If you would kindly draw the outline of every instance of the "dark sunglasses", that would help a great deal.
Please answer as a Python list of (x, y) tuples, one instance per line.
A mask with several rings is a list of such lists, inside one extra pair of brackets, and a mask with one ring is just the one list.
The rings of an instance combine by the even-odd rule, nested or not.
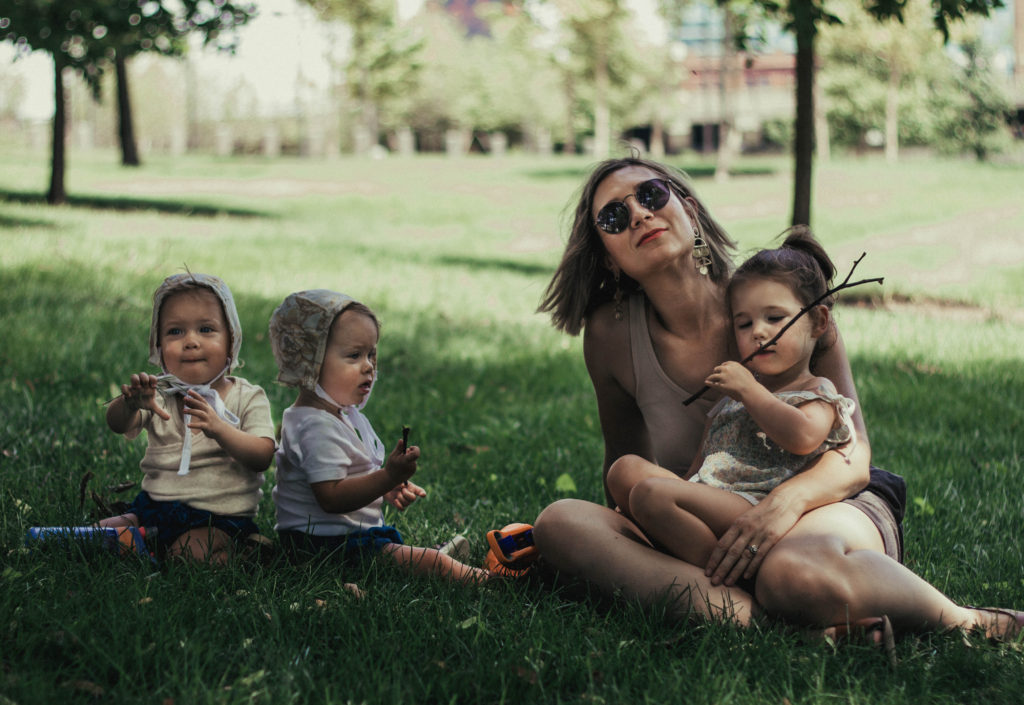
[[(640, 207), (652, 212), (663, 208), (669, 201), (671, 194), (671, 186), (662, 179), (652, 179), (639, 184), (632, 195)], [(631, 196), (627, 196), (621, 201), (613, 201), (602, 207), (597, 216), (595, 223), (598, 228), (609, 234), (617, 234), (623, 232), (629, 225), (631, 216), (630, 211), (624, 201)]]

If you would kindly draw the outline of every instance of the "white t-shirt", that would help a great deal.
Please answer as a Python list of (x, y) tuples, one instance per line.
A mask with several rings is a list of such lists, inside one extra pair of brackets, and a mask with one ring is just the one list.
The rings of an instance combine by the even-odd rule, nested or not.
[[(383, 524), (381, 497), (357, 510), (343, 514), (332, 514), (321, 509), (310, 486), (314, 483), (363, 475), (381, 468), (370, 453), (375, 438), (361, 439), (354, 426), (341, 417), (314, 407), (294, 406), (283, 411), (280, 446), (276, 454), (276, 485), (272, 494), (276, 509), (276, 530), (293, 530), (321, 536), (337, 536)], [(374, 434), (368, 424), (362, 424), (369, 434)]]

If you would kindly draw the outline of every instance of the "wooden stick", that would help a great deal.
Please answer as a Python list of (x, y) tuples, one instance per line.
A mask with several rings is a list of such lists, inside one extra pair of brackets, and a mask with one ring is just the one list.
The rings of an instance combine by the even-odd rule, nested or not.
[[(786, 330), (796, 323), (799, 318), (814, 308), (831, 295), (845, 289), (868, 283), (876, 282), (880, 284), (884, 283), (884, 278), (870, 278), (851, 283), (849, 281), (854, 271), (866, 254), (863, 254), (856, 260), (842, 283), (827, 291), (801, 310), (767, 342), (763, 343), (752, 353), (739, 363), (745, 366), (757, 355), (761, 352), (776, 344)], [(705, 385), (702, 389), (683, 401), (683, 405), (689, 405), (701, 397), (706, 392), (711, 388)]]

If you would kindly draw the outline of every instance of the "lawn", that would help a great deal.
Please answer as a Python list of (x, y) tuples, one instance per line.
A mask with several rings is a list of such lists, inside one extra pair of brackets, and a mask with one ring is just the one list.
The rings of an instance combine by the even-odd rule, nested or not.
[[(0, 703), (362, 703), (428, 702), (957, 703), (1023, 702), (1024, 653), (950, 635), (908, 636), (898, 641), (895, 671), (876, 649), (806, 643), (779, 628), (672, 624), (623, 600), (607, 602), (527, 583), (471, 588), (406, 577), (379, 564), (344, 572), (281, 565), (163, 566), (101, 554), (22, 548), (28, 526), (85, 524), (98, 516), (90, 491), (107, 501), (131, 499), (143, 448), (107, 431), (102, 406), (131, 372), (145, 370), (151, 294), (164, 276), (185, 269), (220, 274), (234, 290), (244, 329), (242, 376), (267, 389), (277, 421), (293, 394), (277, 384), (265, 326), (272, 310), (290, 291), (321, 286), (351, 293), (382, 317), (381, 376), (367, 413), (389, 446), (407, 424), (424, 453), (417, 479), (430, 495), (405, 513), (388, 515), (412, 544), (434, 544), (459, 531), (472, 539), (475, 562), (484, 559), (483, 532), (512, 521), (531, 521), (548, 502), (567, 495), (599, 501), (601, 445), (594, 400), (577, 339), (557, 334), (535, 309), (560, 254), (571, 201), (589, 166), (587, 159), (476, 158), (317, 162), (154, 158), (139, 171), (122, 170), (112, 154), (72, 154), (68, 185), (73, 204), (55, 209), (41, 204), (47, 178), (45, 154), (8, 152), (0, 157), (0, 622)], [(908, 565), (959, 602), (1024, 607), (1024, 502), (1020, 502), (1024, 331), (1024, 169), (919, 159), (892, 167), (876, 160), (842, 160), (818, 167), (814, 225), (843, 274), (863, 251), (858, 277), (886, 277), (839, 310), (877, 463), (908, 478), (910, 507), (905, 523)], [(711, 209), (747, 250), (767, 243), (785, 227), (789, 206), (788, 162), (752, 159), (729, 184), (715, 183), (706, 164), (680, 160)], [(272, 536), (271, 472), (257, 523)], [(341, 589), (352, 580), (368, 591), (361, 601)]]

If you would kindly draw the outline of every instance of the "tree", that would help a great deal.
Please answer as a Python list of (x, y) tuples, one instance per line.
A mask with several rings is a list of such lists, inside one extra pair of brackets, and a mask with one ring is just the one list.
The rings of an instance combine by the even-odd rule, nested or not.
[(592, 88), (594, 156), (599, 160), (608, 156), (611, 138), (612, 92), (613, 86), (627, 84), (630, 76), (630, 56), (622, 26), (623, 21), (628, 15), (621, 0), (554, 0), (554, 4), (559, 10), (570, 37), (567, 43), (588, 87)]
[(198, 0), (184, 0), (174, 5), (178, 11), (170, 11), (171, 2), (148, 3), (137, 0), (117, 0), (111, 7), (107, 18), (106, 57), (112, 60), (115, 68), (119, 142), (122, 150), (122, 165), (137, 167), (140, 163), (135, 136), (130, 96), (130, 86), (127, 66), (130, 58), (142, 52), (155, 52), (168, 56), (179, 56), (187, 50), (186, 36), (192, 32), (202, 33), (204, 45), (215, 44), (219, 49), (231, 51), (236, 47), (237, 29), (256, 15), (254, 6), (225, 1), (211, 3)]
[(216, 41), (223, 29), (239, 24), (242, 16), (248, 17), (252, 12), (227, 3), (211, 3), (204, 0), (94, 0), (84, 3), (77, 0), (8, 0), (0, 17), (0, 39), (12, 42), (21, 54), (39, 50), (49, 53), (54, 60), (54, 88), (55, 108), (52, 133), (51, 174), (47, 200), (51, 204), (65, 203), (67, 199), (65, 184), (67, 113), (64, 81), (66, 69), (72, 69), (83, 78), (98, 98), (104, 70), (116, 56), (119, 44), (127, 37), (134, 37), (137, 50), (179, 51), (174, 40), (191, 31), (203, 31), (207, 42)]
[(820, 83), (829, 101), (828, 119), (837, 143), (860, 148), (871, 131), (883, 130), (886, 160), (892, 162), (897, 160), (900, 146), (905, 141), (921, 144), (928, 139), (928, 124), (932, 122), (931, 95), (949, 69), (949, 61), (933, 28), (928, 0), (909, 0), (905, 8), (903, 24), (893, 19), (877, 22), (873, 20), (858, 1), (847, 0), (841, 4), (842, 24), (825, 28), (822, 34), (821, 52), (824, 60)]
[[(815, 40), (821, 24), (841, 23), (841, 19), (827, 9), (828, 0), (754, 0), (767, 12), (780, 18), (796, 38), (796, 108), (794, 150), (794, 191), (791, 224), (806, 224), (810, 222), (814, 139)], [(963, 20), (968, 14), (987, 16), (991, 9), (1002, 7), (1002, 0), (931, 0), (934, 25), (947, 42), (951, 23)], [(865, 9), (878, 20), (894, 19), (903, 22), (906, 0), (864, 0)], [(717, 0), (727, 4), (737, 3), (746, 4), (748, 0)]]
[(393, 103), (400, 100), (412, 90), (421, 67), (418, 58), (423, 43), (414, 39), (411, 33), (397, 23), (395, 2), (391, 0), (302, 0), (316, 11), (323, 21), (340, 20), (351, 30), (351, 56), (346, 67), (349, 91), (357, 106), (356, 152), (365, 152), (378, 142), (380, 135), (381, 114)]
[(1012, 104), (1004, 89), (995, 81), (990, 65), (977, 37), (968, 37), (958, 45), (962, 53), (952, 80), (953, 88), (932, 104), (938, 117), (936, 123), (936, 140), (940, 149), (946, 152), (971, 151), (978, 161), (984, 161), (993, 153), (1000, 152), (1008, 146), (1011, 140), (1006, 118), (1012, 112)]

